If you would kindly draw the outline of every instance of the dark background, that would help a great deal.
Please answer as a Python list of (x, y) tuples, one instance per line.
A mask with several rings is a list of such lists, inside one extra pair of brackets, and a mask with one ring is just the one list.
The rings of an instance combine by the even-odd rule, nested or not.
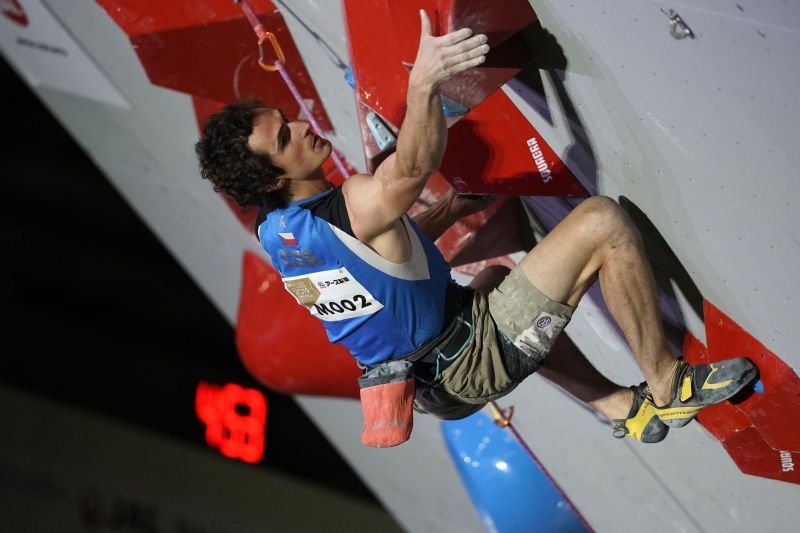
[(251, 379), (238, 359), (232, 328), (34, 95), (0, 55), (0, 100), (3, 104), (0, 169), (3, 187), (0, 231), (3, 259), (0, 263), (0, 323), (3, 331), (0, 382), (186, 441), (217, 455), (204, 442), (204, 427), (194, 413), (195, 388), (200, 379), (217, 385), (232, 382), (264, 391), (268, 401), (265, 457), (256, 467), (281, 471), (378, 504), (372, 495), (291, 398), (267, 391)]

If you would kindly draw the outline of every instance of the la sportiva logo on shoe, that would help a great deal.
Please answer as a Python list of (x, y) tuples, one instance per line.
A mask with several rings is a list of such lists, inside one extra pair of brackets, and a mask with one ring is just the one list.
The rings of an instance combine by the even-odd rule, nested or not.
[(17, 0), (0, 0), (0, 12), (8, 18), (21, 26), (28, 26), (28, 19), (25, 12)]

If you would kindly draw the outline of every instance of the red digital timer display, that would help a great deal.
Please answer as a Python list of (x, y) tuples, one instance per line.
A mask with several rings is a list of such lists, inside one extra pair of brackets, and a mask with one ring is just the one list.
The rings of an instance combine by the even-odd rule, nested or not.
[(214, 385), (202, 381), (197, 385), (195, 405), (196, 414), (206, 426), (205, 438), (208, 445), (219, 450), (224, 456), (250, 463), (256, 463), (262, 459), (264, 451), (267, 402), (262, 393), (256, 389), (244, 388), (236, 384)]

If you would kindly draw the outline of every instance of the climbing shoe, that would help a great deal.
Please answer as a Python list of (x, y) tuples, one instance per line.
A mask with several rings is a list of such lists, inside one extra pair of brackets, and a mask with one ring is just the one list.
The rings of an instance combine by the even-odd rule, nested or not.
[(639, 385), (630, 387), (634, 394), (633, 403), (627, 418), (612, 420), (613, 434), (614, 438), (631, 438), (646, 443), (654, 443), (662, 441), (667, 435), (669, 429), (659, 418), (647, 385), (644, 381)]
[(671, 401), (663, 406), (655, 406), (659, 418), (670, 427), (682, 427), (691, 422), (702, 408), (730, 399), (755, 379), (758, 373), (757, 367), (746, 358), (733, 358), (706, 364), (692, 366), (680, 359), (673, 386), (673, 396)]

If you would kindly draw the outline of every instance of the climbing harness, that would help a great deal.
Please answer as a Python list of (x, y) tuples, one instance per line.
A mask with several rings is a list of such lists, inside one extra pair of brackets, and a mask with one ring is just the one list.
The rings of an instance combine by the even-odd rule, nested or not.
[[(269, 72), (279, 72), (282, 78), (317, 135), (325, 139), (323, 132), (305, 101), (300, 94), (284, 65), (286, 60), (277, 38), (272, 32), (268, 32), (259, 21), (246, 0), (232, 0), (239, 5), (252, 27), (258, 39), (259, 58), (258, 63), (261, 68)], [(338, 170), (345, 179), (350, 175), (335, 149), (332, 149), (331, 156)], [(271, 65), (265, 61), (264, 44), (268, 39), (276, 56), (275, 62)]]

